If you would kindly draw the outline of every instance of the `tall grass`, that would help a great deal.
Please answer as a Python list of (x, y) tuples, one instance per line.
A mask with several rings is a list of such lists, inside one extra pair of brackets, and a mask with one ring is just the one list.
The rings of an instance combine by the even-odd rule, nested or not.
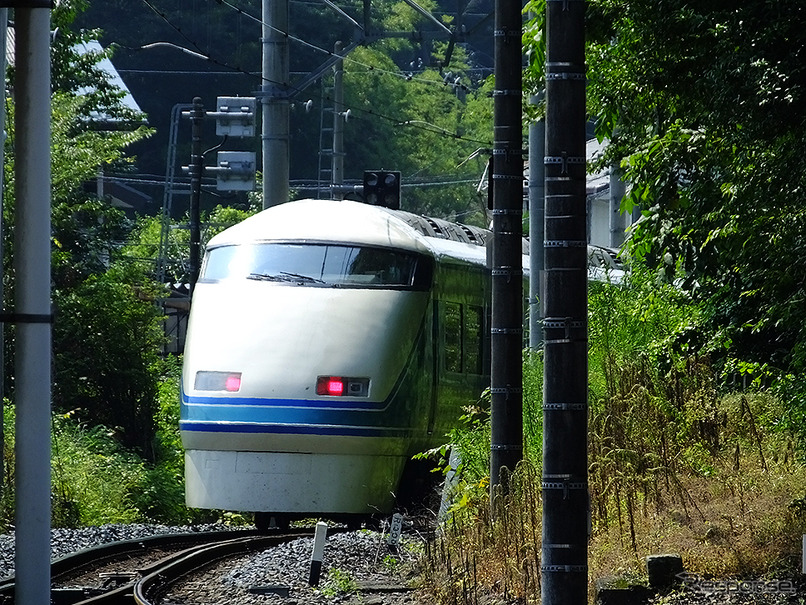
[[(101, 426), (88, 427), (77, 423), (71, 414), (54, 414), (52, 421), (52, 524), (57, 527), (73, 527), (111, 523), (152, 522), (171, 524), (211, 521), (218, 516), (214, 513), (188, 509), (184, 503), (183, 454), (178, 430), (180, 361), (174, 357), (160, 361), (159, 405), (156, 419), (157, 431), (153, 446), (157, 462), (149, 463), (136, 453), (123, 447), (117, 439), (114, 430)], [(14, 523), (14, 406), (7, 401), (4, 410), (5, 445), (4, 450), (4, 487), (0, 501), (0, 530)]]
[[(643, 573), (643, 558), (657, 552), (679, 552), (688, 570), (705, 574), (740, 576), (795, 571), (801, 533), (806, 527), (806, 470), (797, 455), (795, 435), (780, 422), (788, 405), (768, 391), (757, 389), (728, 393), (710, 362), (707, 345), (698, 334), (699, 311), (674, 288), (655, 284), (651, 276), (635, 271), (624, 286), (592, 285), (589, 300), (589, 479), (592, 531), (589, 547), (589, 586), (599, 577), (621, 574), (637, 577)], [(540, 503), (542, 366), (540, 355), (528, 355), (524, 366), (524, 426), (527, 457), (513, 475), (511, 492), (490, 499), (485, 466), (479, 462), (489, 451), (469, 451), (489, 429), (483, 407), (476, 410), (476, 422), (457, 435), (458, 448), (475, 463), (463, 468), (460, 496), (426, 558), (424, 577), (439, 603), (478, 603), (494, 593), (511, 602), (539, 602), (540, 592), (539, 564), (542, 508)]]

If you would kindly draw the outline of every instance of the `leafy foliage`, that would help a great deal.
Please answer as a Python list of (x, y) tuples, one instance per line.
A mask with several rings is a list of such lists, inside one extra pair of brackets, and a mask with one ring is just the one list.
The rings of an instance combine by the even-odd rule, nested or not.
[(610, 139), (604, 162), (620, 162), (632, 187), (623, 209), (639, 206), (644, 214), (630, 242), (631, 253), (642, 256), (670, 280), (682, 274), (682, 285), (707, 302), (704, 308), (711, 326), (737, 355), (784, 368), (800, 368), (806, 361), (803, 354), (806, 275), (800, 263), (781, 262), (798, 256), (804, 248), (804, 212), (802, 183), (806, 174), (806, 145), (802, 125), (806, 117), (806, 69), (803, 62), (806, 38), (800, 25), (806, 10), (799, 1), (692, 4), (678, 0), (660, 2), (605, 0), (592, 2), (590, 20), (596, 24), (588, 52), (590, 82), (589, 107), (597, 119), (599, 137)]
[(363, 170), (369, 168), (392, 168), (402, 170), (404, 181), (421, 181), (421, 186), (403, 188), (402, 209), (441, 217), (458, 216), (460, 221), (469, 222), (474, 214), (476, 224), (484, 225), (486, 221), (483, 210), (486, 201), (479, 198), (476, 189), (488, 155), (474, 153), (491, 145), (491, 126), (483, 120), (491, 116), (492, 104), (486, 89), (468, 91), (472, 84), (466, 65), (456, 56), (450, 70), (421, 69), (402, 79), (395, 63), (375, 47), (355, 49), (345, 67), (345, 105), (351, 108), (352, 116), (346, 131), (345, 147), (351, 151), (347, 177), (360, 178)]
[(107, 523), (130, 523), (142, 518), (134, 505), (133, 499), (145, 482), (147, 474), (143, 461), (131, 452), (122, 449), (119, 443), (105, 427), (98, 425), (91, 428), (83, 428), (65, 417), (55, 415), (53, 437), (53, 522), (55, 526), (74, 527)]
[[(197, 522), (208, 522), (217, 518), (216, 512), (191, 510), (184, 506), (183, 455), (178, 428), (178, 379), (181, 368), (180, 360), (170, 357), (159, 364), (159, 410), (155, 413), (156, 433), (154, 448), (156, 463), (147, 462), (137, 453), (121, 445), (117, 432), (102, 425), (91, 426), (79, 422), (76, 413), (54, 414), (52, 426), (52, 522), (55, 527), (74, 527), (107, 523), (157, 522), (176, 525)], [(4, 489), (0, 498), (0, 528), (14, 523), (14, 449), (15, 407), (7, 401), (4, 410), (5, 440), (3, 458), (5, 474)]]
[[(799, 536), (806, 525), (801, 494), (806, 481), (806, 468), (796, 456), (793, 433), (781, 422), (787, 402), (756, 383), (742, 392), (725, 393), (721, 375), (713, 368), (696, 338), (703, 312), (683, 291), (659, 280), (653, 272), (634, 264), (628, 277), (621, 285), (592, 284), (589, 297), (590, 391), (588, 450), (592, 534), (588, 552), (592, 579), (625, 572), (634, 576), (643, 574), (642, 558), (654, 552), (680, 552), (689, 571), (726, 577), (780, 572), (800, 555)], [(529, 446), (529, 456), (513, 473), (510, 493), (490, 496), (484, 461), (489, 453), (489, 421), (477, 412), (478, 421), (463, 427), (453, 438), (470, 464), (462, 466), (457, 496), (435, 544), (430, 547), (423, 571), (426, 587), (442, 602), (473, 603), (501, 593), (526, 600), (539, 589), (542, 511), (539, 493), (541, 460), (538, 449)], [(532, 355), (524, 367), (525, 399), (537, 398), (540, 380), (540, 355)], [(541, 427), (532, 415), (539, 402), (524, 401), (524, 442), (539, 443)], [(764, 368), (741, 365), (750, 376), (763, 376)]]
[(55, 409), (73, 413), (83, 421), (107, 426), (118, 432), (121, 442), (130, 447), (136, 447), (148, 456), (152, 455), (153, 421), (156, 397), (156, 378), (154, 367), (163, 337), (157, 308), (151, 301), (152, 293), (133, 287), (121, 270), (111, 270), (107, 273), (91, 276), (75, 289), (54, 292), (54, 302), (59, 310), (59, 318), (53, 327), (53, 339), (56, 344), (53, 400)]
[[(401, 169), (405, 186), (403, 201), (404, 209), (447, 217), (457, 212), (462, 220), (481, 225), (487, 223), (475, 188), (483, 173), (487, 155), (469, 158), (477, 149), (492, 147), (491, 125), (470, 116), (484, 106), (491, 115), (492, 102), (488, 88), (477, 94), (489, 72), (489, 37), (479, 32), (466, 32), (466, 41), (447, 43), (443, 34), (434, 35), (437, 25), (401, 0), (372, 2), (365, 15), (363, 3), (350, 0), (337, 3), (342, 14), (323, 4), (293, 3), (290, 12), (290, 70), (295, 74), (292, 79), (290, 161), (292, 179), (309, 183), (319, 178), (321, 125), (330, 126), (332, 101), (331, 71), (323, 72), (324, 84), (293, 90), (304, 78), (296, 74), (313, 72), (327, 60), (337, 40), (348, 43), (359, 35), (346, 15), (363, 25), (369, 18), (367, 42), (351, 51), (344, 60), (345, 108), (351, 111), (344, 129), (345, 179), (359, 183), (364, 169)], [(251, 95), (260, 85), (260, 2), (249, 0), (235, 3), (151, 2), (149, 6), (118, 2), (92, 3), (78, 21), (85, 26), (104, 28), (99, 37), (105, 46), (115, 46), (115, 62), (158, 132), (153, 140), (136, 145), (144, 173), (163, 171), (170, 110), (175, 103), (187, 103), (198, 94), (209, 107), (215, 95)], [(451, 21), (455, 7), (451, 3), (430, 1), (419, 4), (446, 23)], [(144, 40), (163, 40), (174, 46), (140, 48)], [(201, 208), (208, 208), (220, 201), (204, 194)], [(210, 58), (207, 62), (176, 49), (181, 47)], [(472, 9), (485, 11), (492, 7), (487, 3)], [(137, 21), (137, 32), (125, 25)], [(332, 146), (326, 135), (323, 147)], [(185, 157), (186, 149), (180, 149), (178, 157)], [(260, 144), (257, 139), (242, 144)], [(313, 195), (308, 188), (301, 195)]]
[[(621, 211), (640, 209), (643, 215), (627, 243), (631, 256), (644, 258), (651, 267), (704, 302), (702, 327), (711, 334), (704, 339), (723, 343), (728, 355), (787, 371), (797, 371), (806, 364), (804, 323), (806, 275), (801, 264), (781, 260), (798, 257), (804, 249), (803, 181), (806, 174), (806, 140), (803, 133), (806, 86), (806, 38), (801, 27), (806, 8), (794, 0), (772, 3), (761, 0), (693, 4), (680, 0), (591, 0), (588, 4), (588, 105), (599, 139), (609, 141), (599, 166), (620, 165), (631, 188)], [(526, 82), (534, 93), (543, 88), (544, 0), (535, 0), (526, 7), (532, 18), (525, 37), (530, 61)]]

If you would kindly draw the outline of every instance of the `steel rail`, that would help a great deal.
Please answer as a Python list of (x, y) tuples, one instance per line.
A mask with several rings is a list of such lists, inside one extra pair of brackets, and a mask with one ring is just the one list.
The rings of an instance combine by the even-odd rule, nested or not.
[[(102, 604), (132, 603), (134, 582), (138, 579), (156, 574), (161, 567), (167, 566), (190, 555), (193, 551), (204, 550), (214, 544), (245, 543), (266, 538), (269, 545), (275, 545), (295, 538), (311, 535), (310, 529), (268, 536), (262, 535), (254, 530), (229, 530), (225, 531), (164, 534), (103, 544), (84, 549), (53, 560), (51, 564), (51, 575), (54, 585), (68, 577), (97, 566), (130, 556), (139, 556), (156, 549), (182, 548), (179, 552), (163, 557), (159, 561), (137, 568), (131, 581), (103, 592), (99, 589), (77, 588), (64, 589), (52, 588), (52, 603), (57, 605), (80, 604)], [(0, 580), (0, 605), (10, 605), (14, 603), (16, 578), (11, 576)]]
[(267, 536), (256, 536), (236, 539), (207, 546), (200, 546), (189, 550), (181, 556), (174, 557), (171, 561), (157, 567), (134, 583), (133, 593), (134, 602), (138, 605), (151, 605), (164, 595), (171, 585), (188, 575), (223, 559), (252, 553), (260, 550), (277, 546), (288, 541), (299, 537), (313, 535), (310, 531), (305, 533), (295, 534), (286, 534)]

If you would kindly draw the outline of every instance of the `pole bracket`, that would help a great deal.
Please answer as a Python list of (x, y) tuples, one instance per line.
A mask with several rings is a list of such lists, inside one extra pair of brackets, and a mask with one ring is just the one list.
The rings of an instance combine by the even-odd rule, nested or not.
[(53, 9), (55, 4), (50, 0), (0, 0), (0, 8), (32, 9), (36, 8)]
[(588, 407), (588, 403), (544, 403), (542, 407), (543, 411), (587, 411)]
[[(572, 331), (577, 331), (578, 336), (580, 333), (585, 334), (587, 325), (586, 321), (573, 319), (572, 317), (548, 317), (543, 319), (542, 323), (545, 331), (556, 330), (562, 330), (564, 335), (563, 341), (572, 341)], [(556, 333), (554, 338), (550, 338), (547, 333), (545, 341), (556, 342)]]
[(588, 573), (588, 565), (541, 565), (541, 572), (560, 573)]
[(491, 450), (496, 451), (522, 451), (523, 447), (521, 445), (505, 444), (491, 444)]
[(561, 174), (568, 174), (569, 165), (585, 166), (587, 162), (586, 158), (583, 156), (568, 156), (565, 152), (560, 156), (544, 156), (544, 163), (546, 166), (553, 165), (560, 165), (561, 169)]
[(504, 156), (513, 155), (521, 157), (528, 154), (528, 150), (520, 148), (516, 149), (511, 149), (497, 148), (492, 150), (492, 154), (495, 156)]
[[(564, 475), (551, 476), (553, 475), (546, 475), (541, 483), (542, 490), (556, 490), (558, 489), (563, 491), (563, 499), (566, 500), (569, 498), (569, 492), (572, 490), (583, 490), (587, 491), (588, 485), (586, 478), (575, 478), (578, 480), (571, 480), (575, 477)], [(553, 481), (549, 479), (555, 479)]]
[(493, 97), (500, 96), (505, 96), (522, 97), (523, 91), (519, 89), (494, 89), (492, 95)]
[(517, 327), (519, 328), (491, 328), (491, 334), (510, 335), (518, 335), (523, 333), (523, 328)]
[(511, 267), (503, 266), (491, 270), (491, 276), (504, 276), (510, 278), (524, 275), (523, 274), (523, 270), (521, 268), (517, 268)]
[(582, 81), (586, 81), (586, 74), (578, 72), (552, 72), (545, 75), (546, 80), (563, 80)]
[[(587, 248), (587, 240), (544, 240), (544, 248)], [(549, 219), (553, 217), (551, 217), (545, 217)]]
[(581, 320), (575, 320), (569, 317), (565, 317), (563, 318), (545, 318), (543, 321), (544, 328), (549, 329), (581, 329), (585, 328), (585, 322)]
[(34, 314), (26, 313), (2, 312), (0, 315), (0, 323), (18, 324), (25, 323), (54, 323), (54, 314)]
[[(503, 28), (499, 28), (494, 30), (494, 38), (504, 38), (505, 43), (509, 41), (511, 38), (516, 37), (520, 40), (522, 36), (522, 32), (519, 30)], [(518, 90), (518, 95), (522, 94), (522, 90)]]

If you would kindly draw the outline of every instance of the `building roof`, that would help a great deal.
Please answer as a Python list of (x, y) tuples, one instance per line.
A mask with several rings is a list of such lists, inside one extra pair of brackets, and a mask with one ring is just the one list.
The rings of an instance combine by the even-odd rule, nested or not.
[[(124, 93), (121, 103), (127, 108), (139, 113), (143, 112), (137, 103), (112, 62), (109, 58), (104, 57), (98, 62), (97, 66), (107, 77), (111, 84), (113, 85)], [(6, 30), (6, 57), (7, 65), (15, 65), (15, 28), (9, 25)], [(93, 40), (76, 45), (75, 49), (79, 54), (100, 53), (104, 50), (98, 41)], [(80, 95), (87, 90), (78, 92)]]

